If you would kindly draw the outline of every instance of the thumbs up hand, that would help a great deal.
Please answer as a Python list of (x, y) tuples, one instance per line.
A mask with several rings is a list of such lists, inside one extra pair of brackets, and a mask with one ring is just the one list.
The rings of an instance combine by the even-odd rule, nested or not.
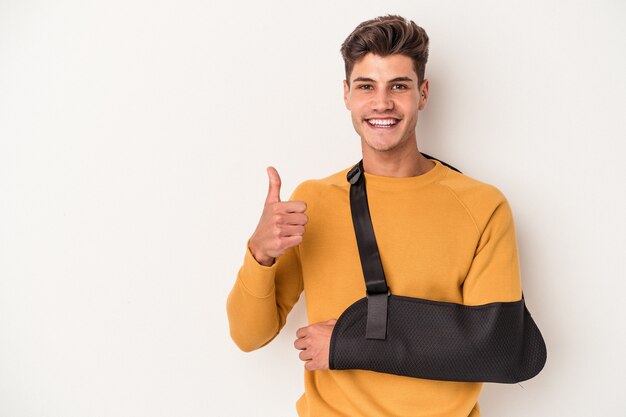
[(266, 266), (271, 266), (277, 257), (283, 254), (287, 249), (299, 245), (302, 241), (308, 217), (304, 213), (307, 207), (305, 201), (291, 201), (281, 202), (280, 197), (281, 178), (274, 167), (268, 167), (269, 187), (262, 215), (255, 231), (249, 241), (249, 247), (252, 254), (259, 263)]

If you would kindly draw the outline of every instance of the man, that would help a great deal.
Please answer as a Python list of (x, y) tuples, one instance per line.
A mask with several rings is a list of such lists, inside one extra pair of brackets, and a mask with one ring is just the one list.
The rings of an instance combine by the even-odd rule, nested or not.
[[(394, 294), (477, 306), (496, 301), (517, 301), (522, 297), (516, 240), (511, 210), (505, 197), (497, 188), (452, 170), (436, 160), (424, 157), (418, 150), (415, 130), (419, 112), (426, 107), (429, 97), (429, 82), (424, 76), (428, 52), (428, 37), (421, 27), (398, 16), (386, 16), (363, 22), (346, 39), (341, 49), (345, 63), (344, 100), (361, 143), (370, 212), (387, 281)], [(269, 343), (285, 324), (286, 317), (303, 290), (306, 294), (308, 320), (312, 324), (297, 331), (294, 345), (305, 364), (305, 392), (296, 404), (299, 416), (434, 416), (479, 417), (478, 397), (483, 384), (428, 380), (359, 370), (328, 370), (329, 343), (335, 321), (348, 306), (365, 295), (365, 288), (349, 205), (349, 184), (345, 177), (351, 166), (323, 179), (305, 181), (296, 188), (290, 201), (280, 201), (280, 177), (274, 168), (268, 167), (270, 186), (261, 219), (248, 244), (244, 260), (227, 305), (232, 338), (242, 350), (251, 351)]]

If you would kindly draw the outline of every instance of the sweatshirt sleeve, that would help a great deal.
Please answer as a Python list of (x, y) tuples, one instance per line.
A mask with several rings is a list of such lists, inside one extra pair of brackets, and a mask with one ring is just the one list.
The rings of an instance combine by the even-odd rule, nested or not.
[(253, 256), (247, 241), (242, 265), (239, 270), (235, 283), (227, 299), (227, 313), (231, 337), (240, 349), (247, 352), (260, 348), (270, 342), (279, 332), (285, 324), (287, 315), (297, 301), (303, 289), (303, 282), (299, 246), (290, 248), (270, 266), (260, 265)]
[(517, 301), (521, 299), (521, 282), (517, 243), (514, 223), (511, 209), (504, 195), (498, 192), (499, 198), (492, 211), (480, 236), (472, 262), (463, 284), (463, 303), (467, 305), (478, 305), (496, 302)]

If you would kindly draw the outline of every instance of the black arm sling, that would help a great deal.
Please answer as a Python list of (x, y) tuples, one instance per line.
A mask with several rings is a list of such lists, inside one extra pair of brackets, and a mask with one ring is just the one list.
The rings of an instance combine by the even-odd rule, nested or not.
[[(526, 307), (523, 297), (517, 302), (497, 302), (474, 306), (393, 295), (387, 285), (369, 212), (362, 160), (348, 172), (347, 178), (350, 183), (350, 205), (360, 258), (368, 294), (347, 308), (338, 319), (331, 337), (329, 357), (329, 369), (359, 369), (427, 379), (452, 381), (514, 383), (532, 378), (542, 370), (546, 360), (546, 346), (539, 330)], [(426, 158), (437, 160), (449, 168), (460, 171), (444, 162), (423, 153)]]

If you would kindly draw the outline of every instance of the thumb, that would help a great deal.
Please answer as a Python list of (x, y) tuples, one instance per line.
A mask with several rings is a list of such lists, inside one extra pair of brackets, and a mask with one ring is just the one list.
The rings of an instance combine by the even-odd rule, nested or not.
[(280, 202), (280, 194), (281, 180), (279, 175), (277, 171), (274, 167), (270, 166), (267, 169), (269, 180), (269, 187), (267, 196), (266, 203)]

